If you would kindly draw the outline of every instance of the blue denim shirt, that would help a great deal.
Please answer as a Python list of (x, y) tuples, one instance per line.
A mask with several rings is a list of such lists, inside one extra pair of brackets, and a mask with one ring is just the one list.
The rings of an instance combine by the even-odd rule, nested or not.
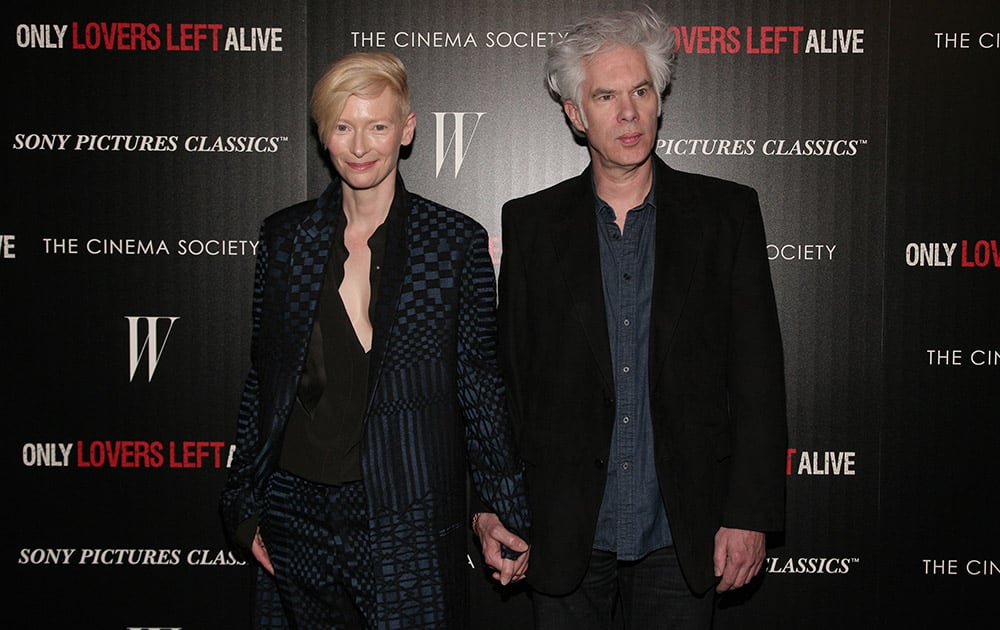
[(672, 539), (656, 475), (649, 393), (649, 341), (655, 246), (655, 183), (643, 203), (627, 213), (624, 232), (618, 229), (613, 209), (595, 194), (605, 303), (615, 382), (616, 416), (608, 462), (608, 477), (598, 520), (594, 548), (616, 553), (619, 560), (638, 560), (652, 551), (671, 545)]

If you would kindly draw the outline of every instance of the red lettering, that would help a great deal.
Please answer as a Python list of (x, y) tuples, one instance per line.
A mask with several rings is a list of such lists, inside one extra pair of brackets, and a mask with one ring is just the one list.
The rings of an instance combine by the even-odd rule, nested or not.
[(106, 449), (103, 443), (99, 442), (92, 442), (90, 448), (90, 457), (91, 461), (95, 467), (100, 467), (104, 466), (107, 456)]
[[(80, 41), (79, 34), (79, 26), (77, 22), (72, 22), (71, 27), (71, 47), (74, 49), (85, 49), (86, 45)], [(80, 456), (80, 454), (78, 450), (78, 460)]]
[(78, 441), (76, 445), (77, 467), (90, 467), (91, 465), (90, 460), (84, 460), (84, 445), (83, 441)]
[(164, 462), (163, 443), (158, 441), (152, 443), (149, 452), (149, 460), (148, 467), (159, 468), (163, 466)]
[(222, 28), (222, 24), (201, 24), (183, 23), (175, 26), (168, 23), (166, 29), (167, 49), (173, 51), (199, 51), (202, 47), (202, 43), (208, 41), (211, 37), (210, 48), (214, 51), (219, 51), (219, 34)]
[(747, 40), (746, 53), (751, 54), (781, 54), (783, 45), (790, 45), (793, 54), (799, 54), (799, 35), (805, 28), (801, 26), (759, 26), (759, 42), (755, 46), (753, 27), (747, 26)]
[(734, 53), (739, 51), (740, 44), (739, 37), (739, 28), (734, 26), (728, 27), (716, 25), (714, 26), (672, 27), (677, 39), (676, 50), (683, 49), (685, 53), (709, 54), (724, 53)]
[(169, 447), (169, 459), (171, 468), (202, 468), (207, 464), (216, 468), (221, 468), (223, 464), (223, 451), (225, 447), (225, 442), (194, 441), (186, 441), (178, 443), (170, 442)]
[(87, 467), (156, 468), (162, 467), (164, 460), (162, 443), (157, 441), (152, 442), (144, 441), (117, 441), (106, 440), (91, 442), (88, 448), (82, 440), (76, 443), (77, 466), (82, 468)]
[[(99, 467), (103, 467), (107, 458), (107, 454), (105, 444), (101, 442), (91, 442), (88, 451), (89, 459), (86, 466)], [(83, 454), (82, 442), (79, 449), (79, 453)]]
[(158, 25), (154, 24), (119, 22), (90, 22), (85, 24), (81, 30), (78, 22), (72, 22), (71, 48), (95, 50), (99, 49), (128, 51), (137, 50), (156, 50), (160, 47), (159, 30)]
[(106, 441), (105, 444), (108, 457), (108, 462), (111, 467), (118, 467), (121, 459), (122, 443), (120, 442), (116, 442)]
[(968, 240), (962, 240), (961, 267), (986, 267), (991, 265), (995, 267), (1000, 267), (1000, 251), (998, 251), (998, 241), (994, 239), (989, 241), (983, 240), (976, 241), (972, 246), (972, 257), (970, 260), (969, 244)]
[(113, 50), (116, 44), (116, 36), (118, 24), (114, 23), (109, 24), (101, 22), (100, 26), (102, 39), (105, 49), (109, 50)]

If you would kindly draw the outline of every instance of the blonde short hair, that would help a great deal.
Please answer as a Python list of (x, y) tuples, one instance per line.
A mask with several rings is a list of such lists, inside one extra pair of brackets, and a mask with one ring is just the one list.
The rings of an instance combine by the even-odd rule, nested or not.
[(331, 64), (315, 84), (310, 103), (312, 116), (317, 128), (320, 140), (324, 143), (343, 110), (349, 97), (355, 95), (364, 98), (376, 98), (387, 88), (392, 90), (398, 97), (401, 119), (405, 119), (410, 112), (409, 92), (405, 67), (399, 58), (389, 53), (356, 52), (346, 55)]

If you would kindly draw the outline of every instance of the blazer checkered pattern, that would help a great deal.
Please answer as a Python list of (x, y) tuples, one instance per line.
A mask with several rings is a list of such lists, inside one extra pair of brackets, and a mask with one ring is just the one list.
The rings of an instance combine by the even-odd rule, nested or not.
[[(513, 449), (505, 390), (497, 360), (495, 276), (484, 228), (468, 216), (407, 192), (397, 176), (397, 192), (386, 222), (388, 237), (373, 324), (368, 403), (361, 457), (362, 473), (368, 499), (377, 600), (375, 626), (387, 628), (462, 628), (468, 625), (468, 569), (465, 557), (468, 474), (483, 506), (496, 512), (509, 529), (526, 536), (529, 522), (521, 465)], [(341, 207), (341, 182), (336, 179), (318, 200), (297, 204), (268, 217), (261, 227), (255, 276), (251, 362), (242, 397), (236, 435), (236, 454), (219, 504), (226, 529), (234, 538), (239, 527), (260, 514), (264, 486), (280, 455), (281, 437), (293, 405), (330, 252), (334, 220)], [(259, 618), (262, 627), (281, 627)]]

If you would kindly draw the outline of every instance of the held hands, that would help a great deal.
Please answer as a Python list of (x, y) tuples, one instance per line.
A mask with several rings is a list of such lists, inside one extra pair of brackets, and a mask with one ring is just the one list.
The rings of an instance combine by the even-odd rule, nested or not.
[[(473, 528), (482, 545), (482, 551), (487, 565), (494, 569), (492, 576), (504, 585), (522, 580), (528, 565), (529, 548), (526, 542), (505, 528), (494, 513), (480, 513), (473, 518)], [(274, 570), (258, 527), (251, 545), (251, 553), (267, 572), (274, 576)], [(520, 554), (516, 559), (509, 559), (502, 556), (501, 544)]]
[[(495, 513), (478, 513), (473, 516), (472, 527), (474, 532), (481, 542), (484, 559), (487, 565), (493, 570), (492, 577), (504, 585), (522, 580), (528, 567), (529, 547), (525, 541), (505, 528)], [(502, 556), (501, 544), (520, 555), (515, 559), (510, 559)]]
[(720, 593), (745, 586), (759, 573), (766, 555), (765, 546), (765, 533), (756, 531), (720, 527), (715, 536), (714, 559), (714, 572), (716, 577), (722, 577), (715, 590)]
[(258, 528), (253, 539), (251, 547), (252, 554), (268, 573), (274, 576), (274, 570), (267, 551), (260, 534), (260, 530)]

